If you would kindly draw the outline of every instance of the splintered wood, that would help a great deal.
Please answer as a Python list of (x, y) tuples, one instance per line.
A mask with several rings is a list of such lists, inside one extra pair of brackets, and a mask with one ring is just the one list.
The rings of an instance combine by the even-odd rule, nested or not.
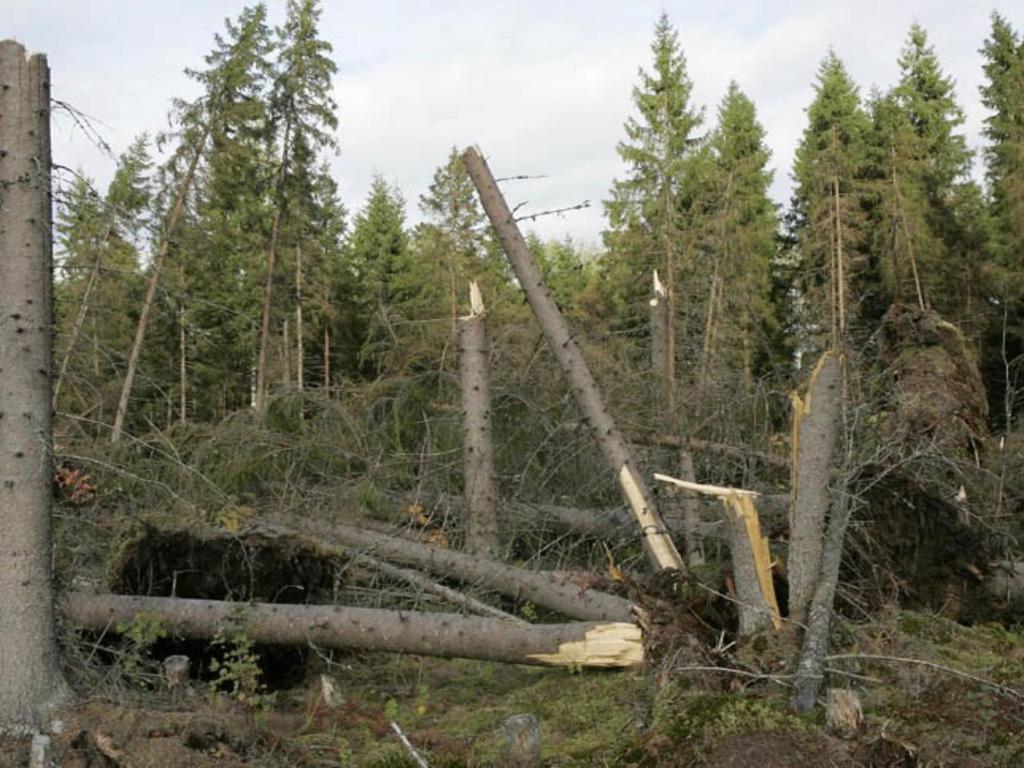
[[(754, 491), (690, 482), (662, 474), (654, 474), (656, 480), (695, 492), (719, 498), (725, 507), (733, 541), (742, 540), (750, 552), (742, 552), (735, 544), (733, 548), (734, 573), (740, 605), (741, 623), (741, 634), (753, 633), (763, 622), (763, 615), (766, 610), (772, 625), (776, 630), (781, 628), (781, 617), (772, 577), (773, 564), (768, 538), (762, 534), (755, 500), (760, 495)], [(746, 570), (752, 568), (754, 579), (745, 578)], [(756, 579), (756, 586), (746, 583)]]
[(563, 642), (555, 653), (530, 654), (528, 658), (536, 662), (555, 666), (620, 668), (641, 665), (644, 660), (642, 631), (638, 625), (624, 622), (617, 622), (600, 625), (587, 631), (582, 639)]

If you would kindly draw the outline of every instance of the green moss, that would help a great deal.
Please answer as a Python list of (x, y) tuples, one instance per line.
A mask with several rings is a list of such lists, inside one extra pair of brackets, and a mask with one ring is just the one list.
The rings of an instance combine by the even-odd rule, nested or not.
[(813, 726), (810, 720), (801, 718), (791, 713), (787, 702), (780, 698), (760, 698), (733, 694), (681, 693), (674, 688), (660, 694), (655, 708), (654, 731), (667, 737), (674, 743), (695, 746), (710, 745), (723, 736), (756, 731), (760, 732), (781, 730), (798, 731), (807, 730)]

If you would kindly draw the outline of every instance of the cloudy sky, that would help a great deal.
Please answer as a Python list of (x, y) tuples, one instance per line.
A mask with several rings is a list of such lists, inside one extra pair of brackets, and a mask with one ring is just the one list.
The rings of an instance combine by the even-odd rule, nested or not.
[[(497, 175), (546, 174), (546, 179), (516, 185), (508, 197), (534, 211), (591, 200), (591, 209), (539, 220), (535, 227), (541, 235), (597, 242), (603, 225), (601, 202), (622, 167), (615, 151), (639, 67), (649, 65), (652, 28), (660, 12), (665, 9), (679, 30), (698, 104), (706, 105), (709, 122), (731, 78), (754, 99), (767, 132), (776, 170), (773, 194), (780, 203), (789, 198), (789, 165), (803, 125), (817, 65), (832, 45), (866, 93), (873, 86), (888, 87), (897, 77), (896, 58), (911, 22), (924, 24), (947, 72), (954, 76), (967, 117), (965, 131), (972, 146), (978, 147), (984, 111), (977, 94), (982, 75), (978, 49), (987, 35), (992, 5), (972, 0), (793, 0), (717, 2), (690, 0), (563, 0), (557, 3), (534, 0), (323, 0), (322, 35), (333, 44), (339, 73), (335, 83), (341, 152), (332, 164), (350, 212), (359, 209), (375, 172), (402, 187), (413, 222), (418, 218), (417, 201), (452, 146), (479, 143)], [(181, 69), (200, 64), (224, 18), (238, 14), (244, 0), (181, 0), (165, 2), (130, 0), (1, 0), (0, 36), (17, 38), (33, 50), (49, 54), (54, 95), (91, 116), (115, 151), (123, 150), (135, 134), (164, 129), (169, 99), (196, 91)], [(58, 117), (54, 135), (55, 162), (82, 169), (105, 184), (113, 164), (64, 117)], [(1022, 0), (1003, 0), (999, 9), (1019, 30), (1024, 24)], [(268, 0), (272, 21), (279, 21), (284, 0)]]

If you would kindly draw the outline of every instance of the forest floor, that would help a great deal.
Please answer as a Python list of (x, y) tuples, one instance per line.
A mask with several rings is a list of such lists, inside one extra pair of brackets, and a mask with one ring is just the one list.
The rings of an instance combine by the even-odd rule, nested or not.
[[(147, 687), (142, 675), (137, 689), (82, 698), (64, 716), (64, 732), (55, 739), (55, 757), (63, 768), (210, 766), (415, 766), (389, 726), (396, 721), (431, 766), (503, 766), (502, 721), (513, 714), (531, 713), (540, 721), (543, 766), (726, 766), (768, 768), (807, 766), (1024, 766), (1024, 702), (1012, 688), (1024, 684), (1024, 638), (994, 624), (966, 628), (941, 617), (892, 610), (873, 624), (841, 627), (842, 653), (926, 660), (928, 665), (896, 660), (835, 660), (832, 682), (857, 689), (863, 701), (865, 722), (854, 736), (842, 739), (825, 727), (823, 710), (804, 717), (791, 714), (784, 680), (752, 682), (741, 677), (694, 675), (684, 669), (611, 672), (555, 670), (470, 661), (362, 654), (308, 660), (305, 676), (246, 705), (200, 681), (176, 696)], [(329, 707), (322, 697), (320, 676), (325, 669), (337, 682), (340, 695)], [(8, 765), (23, 765), (24, 744), (7, 743)]]

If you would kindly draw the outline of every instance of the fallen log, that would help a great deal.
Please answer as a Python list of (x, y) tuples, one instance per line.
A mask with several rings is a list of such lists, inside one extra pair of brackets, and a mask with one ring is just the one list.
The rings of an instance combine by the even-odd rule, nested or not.
[(58, 604), (66, 620), (80, 628), (95, 631), (113, 631), (120, 622), (131, 623), (141, 612), (158, 619), (169, 633), (186, 638), (209, 639), (228, 628), (243, 630), (252, 642), (264, 644), (301, 645), (311, 644), (320, 647), (487, 660), (528, 665), (619, 668), (640, 665), (644, 659), (641, 631), (636, 624), (620, 622), (584, 622), (567, 624), (519, 625), (498, 619), (466, 617), (453, 614), (394, 611), (353, 607), (250, 603), (71, 592), (63, 594)]
[(633, 617), (629, 600), (591, 589), (576, 583), (566, 576), (522, 569), (482, 557), (408, 540), (374, 530), (368, 530), (342, 524), (328, 524), (316, 520), (291, 518), (286, 520), (269, 520), (271, 527), (284, 531), (300, 532), (324, 542), (347, 548), (355, 548), (379, 558), (411, 565), (466, 582), (477, 583), (505, 594), (528, 600), (540, 606), (577, 619), (600, 621), (628, 621)]

